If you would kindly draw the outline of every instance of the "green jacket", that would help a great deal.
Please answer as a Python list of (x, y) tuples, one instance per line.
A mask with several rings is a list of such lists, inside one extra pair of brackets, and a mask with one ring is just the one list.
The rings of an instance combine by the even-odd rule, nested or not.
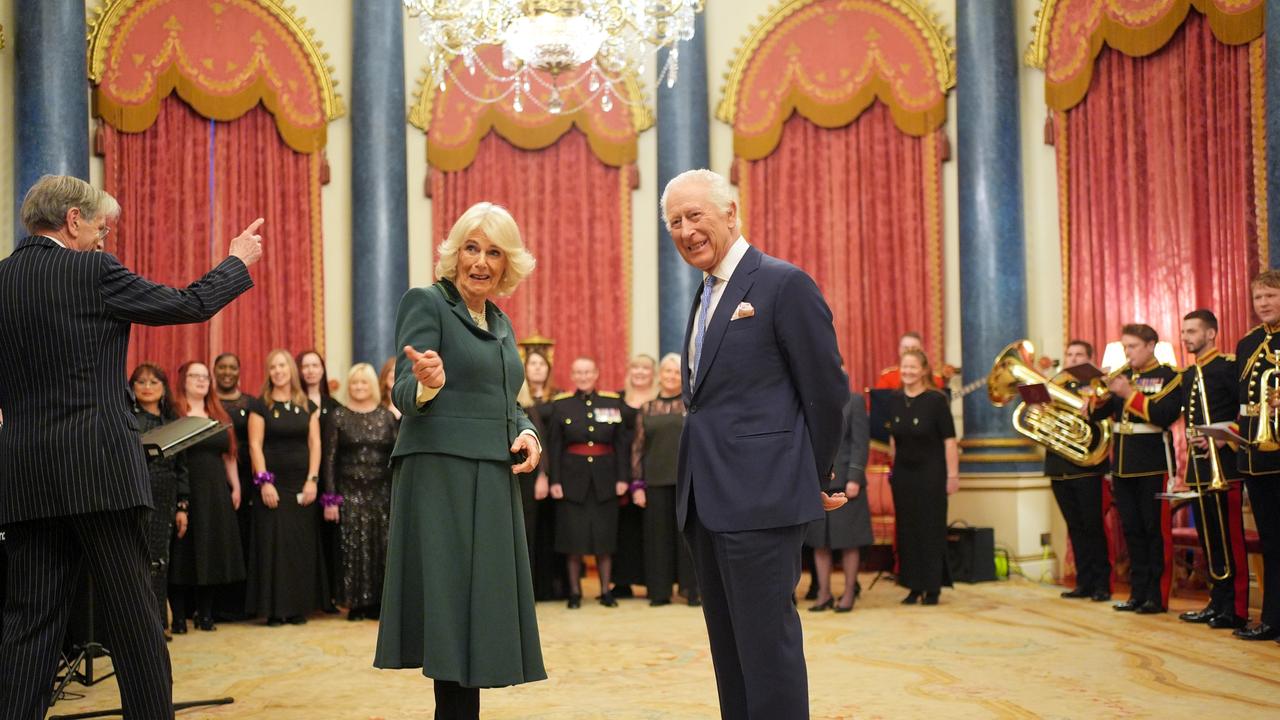
[[(411, 289), (402, 297), (397, 316), (397, 367), (392, 399), (403, 415), (393, 458), (419, 453), (438, 453), (480, 460), (511, 461), (510, 447), (519, 433), (535, 428), (515, 399), (524, 381), (523, 365), (516, 348), (509, 318), (494, 304), (486, 301), (486, 317), (490, 331), (481, 330), (473, 321), (454, 283), (443, 279), (428, 287)], [(417, 401), (418, 383), (402, 347), (408, 345), (419, 351), (435, 350), (443, 359), (446, 383), (435, 398), (421, 407)]]

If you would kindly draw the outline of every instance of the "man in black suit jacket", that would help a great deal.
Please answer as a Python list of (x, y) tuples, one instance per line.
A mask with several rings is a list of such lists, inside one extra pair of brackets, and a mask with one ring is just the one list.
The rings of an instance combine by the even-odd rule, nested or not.
[(106, 631), (126, 718), (173, 718), (170, 663), (150, 585), (145, 523), (152, 501), (146, 465), (126, 383), (126, 360), (131, 324), (165, 325), (206, 321), (253, 284), (247, 268), (261, 257), (260, 218), (230, 243), (230, 257), (183, 291), (155, 284), (128, 271), (110, 254), (98, 252), (120, 205), (109, 195), (74, 177), (44, 176), (27, 193), (20, 213), (30, 233), (0, 265), (0, 406), (5, 413), (0, 432), (0, 527), (5, 531), (8, 560), (7, 593), (0, 644), (0, 719), (35, 720), (45, 716), (79, 570), (87, 562), (106, 616)]
[(727, 180), (707, 170), (694, 170), (673, 178), (662, 195), (662, 213), (681, 257), (704, 272), (704, 283), (692, 304), (683, 355), (685, 416), (677, 479), (677, 517), (694, 557), (715, 668), (722, 716), (727, 719), (793, 720), (808, 717), (807, 677), (800, 622), (792, 598), (800, 572), (800, 553), (806, 523), (821, 518), (842, 427), (842, 411), (849, 394), (828, 307), (814, 281), (801, 270), (751, 247), (737, 230), (737, 210)]

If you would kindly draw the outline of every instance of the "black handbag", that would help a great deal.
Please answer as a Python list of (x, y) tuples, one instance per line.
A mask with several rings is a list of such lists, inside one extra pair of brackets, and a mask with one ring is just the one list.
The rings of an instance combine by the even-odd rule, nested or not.
[(947, 532), (947, 565), (951, 580), (972, 583), (977, 582), (992, 581), (996, 579), (995, 565), (994, 532), (990, 527), (971, 527), (957, 520), (949, 526)]

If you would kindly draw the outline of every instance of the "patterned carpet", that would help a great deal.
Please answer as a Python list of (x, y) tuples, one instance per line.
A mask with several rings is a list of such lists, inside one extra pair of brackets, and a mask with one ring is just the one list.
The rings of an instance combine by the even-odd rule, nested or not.
[[(884, 581), (864, 593), (852, 615), (803, 612), (814, 720), (861, 718), (1280, 718), (1280, 646), (1273, 642), (1246, 643), (1221, 632), (1179, 622), (1173, 614), (1143, 617), (1113, 612), (1107, 604), (1058, 599), (1059, 588), (1018, 580), (958, 587), (945, 593), (939, 607), (901, 607), (902, 591)], [(718, 717), (714, 681), (700, 612), (682, 605), (651, 609), (644, 600), (630, 600), (613, 610), (591, 603), (571, 612), (560, 603), (540, 603), (538, 611), (549, 681), (482, 693), (482, 717), (495, 720), (668, 720)], [(376, 624), (325, 616), (300, 627), (222, 624), (216, 632), (181, 635), (171, 644), (175, 673), (175, 700), (234, 695), (233, 706), (183, 711), (178, 717), (278, 720), (432, 718), (431, 683), (415, 671), (380, 671), (370, 668)], [(71, 686), (86, 697), (57, 703), (54, 715), (119, 706), (114, 678), (89, 688)], [(1174, 612), (1201, 605), (1199, 600), (1175, 600)]]

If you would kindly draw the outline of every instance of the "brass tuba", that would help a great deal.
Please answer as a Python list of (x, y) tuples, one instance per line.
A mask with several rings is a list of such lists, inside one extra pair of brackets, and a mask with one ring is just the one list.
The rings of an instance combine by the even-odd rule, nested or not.
[(996, 358), (988, 378), (988, 395), (994, 405), (1002, 407), (1019, 395), (1017, 388), (1022, 385), (1044, 383), (1052, 400), (1042, 405), (1020, 403), (1014, 411), (1013, 424), (1016, 431), (1079, 465), (1088, 466), (1097, 464), (1109, 453), (1111, 441), (1111, 425), (1105, 420), (1095, 425), (1084, 416), (1088, 401), (1080, 395), (1050, 381), (1033, 368), (1034, 346), (1026, 339), (1009, 344)]

